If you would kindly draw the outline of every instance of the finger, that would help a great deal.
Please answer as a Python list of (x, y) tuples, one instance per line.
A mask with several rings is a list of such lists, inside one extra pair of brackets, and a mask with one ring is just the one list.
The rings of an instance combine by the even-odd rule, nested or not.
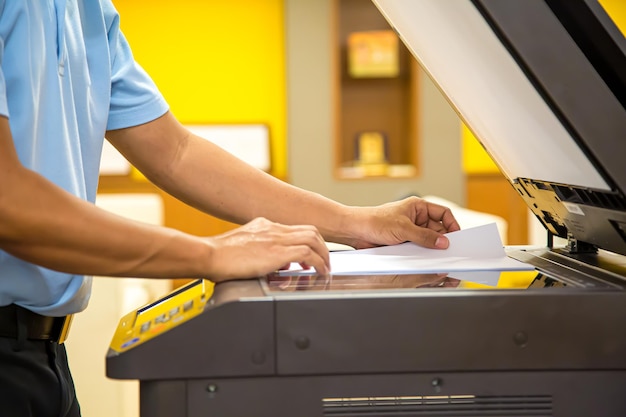
[[(306, 245), (323, 260), (327, 270), (330, 270), (330, 259), (328, 249), (323, 239), (317, 230), (317, 229), (311, 226), (285, 226), (288, 227), (287, 232), (283, 234), (281, 241), (284, 245)], [(315, 266), (302, 259), (297, 259), (292, 262), (299, 262), (304, 268), (303, 264), (310, 266), (308, 267)], [(319, 269), (315, 269), (321, 273)]]
[(328, 253), (326, 253), (326, 258), (319, 253), (310, 246), (306, 245), (292, 245), (285, 248), (287, 255), (292, 261), (308, 267), (307, 269), (313, 268), (319, 274), (328, 274), (330, 271)]
[(448, 209), (444, 214), (443, 218), (442, 219), (442, 223), (445, 227), (447, 232), (459, 231), (461, 228), (458, 222), (451, 212), (452, 211)]
[(459, 286), (461, 281), (457, 279), (448, 277), (444, 282), (444, 287), (457, 287)]
[(312, 269), (310, 268), (312, 267), (304, 262), (299, 262), (300, 267), (304, 270)]
[(413, 230), (413, 235), (410, 240), (415, 243), (426, 248), (439, 249), (447, 249), (449, 246), (449, 241), (447, 237), (440, 233), (430, 229), (416, 226)]
[(431, 228), (436, 224), (443, 226), (445, 232), (448, 232), (460, 230), (460, 226), (449, 208), (447, 207), (432, 203), (427, 203), (425, 213), (428, 218), (420, 218), (419, 224)]
[(444, 225), (440, 222), (432, 220), (430, 220), (427, 225), (426, 227), (429, 229), (442, 234), (448, 232), (448, 231)]
[(460, 230), (460, 226), (449, 208), (446, 207), (442, 207), (443, 211), (436, 216), (440, 219), (438, 221), (445, 227), (445, 231), (448, 232), (456, 231)]

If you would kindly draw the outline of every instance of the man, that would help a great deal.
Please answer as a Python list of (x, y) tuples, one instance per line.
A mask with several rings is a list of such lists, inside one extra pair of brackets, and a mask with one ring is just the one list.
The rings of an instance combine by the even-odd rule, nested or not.
[[(0, 0), (0, 414), (15, 417), (80, 416), (60, 332), (65, 316), (84, 310), (89, 299), (91, 275), (164, 278), (179, 277), (201, 277), (217, 281), (260, 276), (295, 261), (322, 274), (329, 273), (329, 258), (324, 239), (360, 248), (411, 241), (431, 248), (447, 248), (448, 242), (443, 233), (460, 229), (449, 209), (414, 198), (375, 207), (349, 207), (280, 181), (245, 164), (205, 140), (195, 136), (179, 124), (151, 80), (134, 61), (128, 45), (119, 28), (119, 18), (110, 0)], [(105, 136), (127, 159), (157, 185), (194, 207), (244, 226), (221, 235), (204, 238), (188, 235), (176, 230), (136, 223), (100, 210), (94, 206), (102, 141)]]

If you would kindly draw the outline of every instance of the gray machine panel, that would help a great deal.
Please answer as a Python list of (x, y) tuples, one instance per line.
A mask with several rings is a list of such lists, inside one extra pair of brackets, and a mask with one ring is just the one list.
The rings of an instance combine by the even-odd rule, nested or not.
[(340, 416), (345, 417), (524, 417), (612, 417), (626, 415), (626, 405), (622, 390), (626, 380), (626, 372), (573, 371), (569, 372), (506, 372), (417, 373), (335, 376), (223, 379), (210, 378), (187, 381), (147, 381), (140, 385), (142, 416), (159, 417), (202, 417), (211, 416), (234, 417), (264, 417), (287, 416), (322, 417)]
[[(354, 298), (349, 300), (285, 300), (276, 302), (277, 375), (313, 375), (403, 372), (566, 369), (626, 369), (626, 334), (620, 335), (618, 323), (626, 319), (624, 294), (616, 292), (600, 292), (590, 295), (587, 290), (555, 289), (541, 293), (535, 290), (528, 294), (461, 291), (453, 294), (433, 294), (411, 297)], [(570, 349), (563, 346), (578, 346)]]
[[(191, 320), (175, 326), (162, 335), (137, 345), (121, 354), (111, 349), (107, 355), (107, 375), (111, 377), (147, 380), (159, 379), (198, 378), (210, 375), (223, 377), (273, 375), (275, 366), (274, 357), (275, 342), (274, 329), (274, 307), (270, 297), (251, 298), (257, 295), (262, 295), (258, 281), (233, 282), (215, 292), (205, 307), (204, 312)], [(247, 297), (255, 302), (239, 302)]]
[[(107, 373), (110, 377), (140, 379), (141, 417), (250, 416), (296, 415), (321, 416), (545, 416), (572, 417), (604, 416), (621, 415), (626, 409), (622, 386), (626, 381), (626, 335), (621, 325), (626, 319), (626, 288), (566, 266), (554, 271), (523, 272), (535, 276), (528, 288), (508, 289), (477, 287), (440, 276), (441, 287), (425, 276), (323, 276), (295, 277), (277, 276), (218, 284), (201, 315), (123, 353), (110, 352), (107, 358)], [(600, 406), (608, 414), (597, 413)]]
[[(528, 289), (469, 288), (453, 278), (443, 276), (437, 279), (446, 285), (432, 285), (431, 277), (438, 275), (314, 276), (269, 276), (264, 279), (228, 282), (217, 285), (214, 293), (204, 312), (194, 319), (180, 324), (163, 334), (122, 353), (110, 351), (107, 361), (107, 374), (112, 377), (144, 380), (213, 377), (276, 376), (443, 371), (523, 370), (626, 369), (626, 332), (618, 331), (619, 323), (626, 322), (626, 301), (624, 287), (591, 277), (583, 272), (561, 267), (559, 274), (527, 271), (519, 273), (536, 275)], [(425, 280), (430, 284), (408, 289), (406, 281), (412, 286)]]

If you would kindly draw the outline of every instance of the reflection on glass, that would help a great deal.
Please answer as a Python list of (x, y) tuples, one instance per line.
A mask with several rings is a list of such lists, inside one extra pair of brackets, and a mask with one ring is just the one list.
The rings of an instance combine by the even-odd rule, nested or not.
[[(270, 292), (323, 291), (348, 291), (371, 290), (400, 289), (519, 289), (546, 287), (562, 287), (566, 285), (560, 282), (555, 285), (555, 280), (535, 271), (495, 271), (499, 275), (490, 285), (485, 284), (489, 279), (481, 279), (481, 271), (471, 271), (477, 276), (464, 273), (395, 274), (379, 275), (316, 275), (312, 274), (295, 275), (270, 274), (265, 278)], [(486, 277), (494, 271), (482, 271)]]
[(339, 275), (335, 276), (331, 275), (269, 275), (267, 281), (270, 289), (274, 291), (319, 291), (340, 290), (344, 291), (355, 290), (371, 290), (397, 288), (427, 288), (458, 287), (460, 280), (448, 277), (446, 273), (439, 274), (368, 275), (349, 276)]

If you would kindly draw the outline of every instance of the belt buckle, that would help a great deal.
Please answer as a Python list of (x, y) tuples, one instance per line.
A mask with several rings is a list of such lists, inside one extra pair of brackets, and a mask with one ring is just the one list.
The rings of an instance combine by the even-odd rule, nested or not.
[(62, 344), (66, 341), (69, 334), (71, 323), (73, 319), (73, 314), (60, 318), (59, 323), (56, 327), (54, 334), (53, 341), (57, 342), (58, 344)]

